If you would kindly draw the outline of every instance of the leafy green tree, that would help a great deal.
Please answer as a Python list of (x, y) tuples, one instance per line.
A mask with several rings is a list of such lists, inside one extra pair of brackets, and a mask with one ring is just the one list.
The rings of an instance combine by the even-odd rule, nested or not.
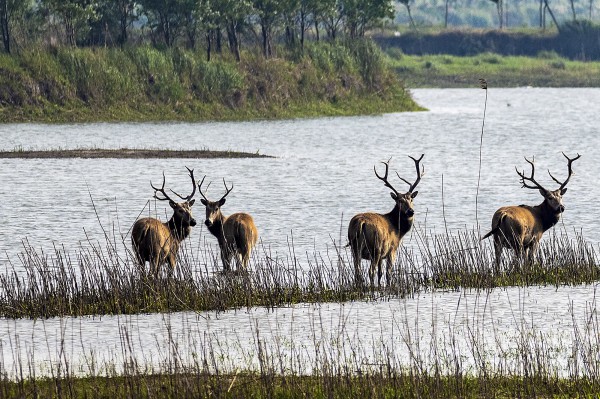
[(274, 29), (289, 5), (286, 0), (253, 0), (252, 3), (261, 28), (262, 47), (265, 58), (270, 58), (273, 54), (273, 45), (272, 47)]
[(189, 14), (193, 12), (190, 4), (194, 4), (188, 0), (140, 0), (139, 2), (142, 8), (142, 12), (146, 17), (152, 34), (152, 38), (155, 43), (160, 35), (165, 45), (169, 47), (173, 46), (176, 40), (182, 33), (187, 24), (189, 29), (190, 18)]
[(95, 4), (92, 0), (43, 0), (41, 5), (45, 7), (49, 13), (57, 18), (63, 25), (66, 41), (70, 45), (75, 46), (78, 39), (88, 34), (90, 30), (90, 22), (97, 19)]
[(327, 32), (328, 37), (333, 40), (337, 39), (337, 34), (343, 23), (344, 16), (343, 7), (343, 0), (324, 0), (320, 9), (322, 22)]
[(94, 4), (96, 19), (90, 22), (90, 34), (87, 43), (93, 45), (98, 45), (117, 44), (122, 47), (128, 40), (128, 31), (135, 18), (136, 1), (132, 0), (96, 0)]
[(382, 20), (386, 18), (392, 19), (394, 15), (392, 4), (390, 0), (343, 0), (343, 11), (345, 20), (346, 30), (351, 38), (361, 37), (364, 36), (366, 30), (376, 25)]

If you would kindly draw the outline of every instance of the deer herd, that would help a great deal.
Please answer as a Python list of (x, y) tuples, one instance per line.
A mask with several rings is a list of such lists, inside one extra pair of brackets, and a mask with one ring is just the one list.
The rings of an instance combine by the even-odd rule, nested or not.
[[(173, 211), (171, 219), (165, 223), (150, 217), (138, 219), (133, 226), (131, 238), (135, 256), (142, 267), (147, 261), (156, 276), (162, 264), (168, 263), (171, 269), (175, 268), (177, 256), (181, 242), (190, 235), (192, 227), (196, 225), (192, 212), (196, 190), (202, 195), (201, 203), (205, 206), (205, 224), (208, 230), (218, 241), (224, 273), (231, 271), (231, 259), (235, 258), (237, 270), (246, 270), (252, 250), (258, 239), (258, 231), (250, 214), (237, 212), (227, 217), (220, 211), (233, 188), (229, 188), (223, 178), (225, 193), (218, 201), (210, 201), (202, 190), (206, 175), (198, 184), (194, 177), (194, 171), (186, 167), (193, 184), (192, 193), (185, 197), (169, 190), (184, 202), (176, 202), (165, 192), (165, 175), (160, 189), (150, 183), (156, 200), (168, 202)], [(409, 156), (414, 162), (417, 176), (412, 183), (396, 174), (398, 178), (409, 186), (407, 193), (401, 193), (388, 181), (389, 161), (383, 162), (385, 169), (382, 177), (374, 166), (374, 174), (389, 190), (395, 206), (389, 213), (381, 214), (372, 212), (360, 213), (351, 218), (348, 229), (348, 242), (354, 263), (355, 284), (363, 285), (361, 265), (363, 259), (371, 262), (368, 273), (372, 290), (376, 269), (380, 288), (383, 274), (382, 261), (386, 261), (386, 284), (390, 285), (392, 269), (399, 246), (403, 238), (412, 228), (415, 213), (413, 202), (418, 193), (416, 188), (424, 174), (424, 168), (421, 164), (424, 154), (417, 159)], [(523, 188), (537, 189), (545, 200), (537, 206), (522, 205), (500, 207), (492, 217), (492, 229), (480, 239), (494, 236), (495, 266), (499, 270), (503, 248), (513, 249), (518, 258), (531, 263), (535, 262), (537, 250), (543, 233), (555, 225), (565, 209), (562, 199), (567, 190), (566, 186), (573, 174), (572, 163), (581, 157), (570, 158), (563, 153), (567, 161), (568, 176), (562, 183), (548, 171), (549, 175), (560, 186), (555, 190), (549, 190), (541, 186), (535, 179), (535, 168), (533, 160), (525, 159), (532, 169), (529, 177), (522, 171), (516, 170)]]

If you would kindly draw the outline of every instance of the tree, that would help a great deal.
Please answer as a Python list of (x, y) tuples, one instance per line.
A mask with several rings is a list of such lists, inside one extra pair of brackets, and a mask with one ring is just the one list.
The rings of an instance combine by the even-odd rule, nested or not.
[(8, 0), (0, 0), (0, 23), (2, 32), (2, 36), (5, 52), (10, 53), (11, 52), (10, 45), (10, 38), (9, 9)]
[(189, 19), (189, 15), (192, 11), (190, 0), (140, 0), (143, 14), (147, 17), (150, 28), (152, 32), (154, 41), (158, 40), (157, 36), (161, 36), (164, 43), (167, 47), (172, 47), (177, 39), (181, 34), (186, 25), (190, 23)]
[(77, 39), (88, 34), (91, 28), (90, 21), (97, 19), (95, 4), (90, 0), (43, 0), (43, 4), (51, 15), (55, 16), (63, 25), (66, 40), (67, 44), (73, 46), (77, 45)]
[[(410, 24), (414, 29), (416, 26), (414, 20), (411, 13), (410, 4), (409, 5), (410, 0), (397, 0), (406, 7), (409, 18)], [(491, 0), (493, 1), (495, 0)]]
[(503, 0), (490, 0), (494, 3), (495, 3), (499, 20), (499, 28), (502, 29), (503, 27), (503, 9), (502, 11), (503, 4)]
[(273, 37), (273, 31), (278, 20), (279, 20), (289, 4), (284, 0), (253, 0), (253, 5), (261, 30), (262, 45), (265, 58), (270, 58), (273, 54), (273, 49), (272, 45)]
[(346, 23), (346, 28), (351, 38), (360, 37), (364, 36), (366, 30), (376, 25), (386, 18), (393, 18), (394, 14), (392, 4), (390, 0), (344, 0), (343, 5), (344, 15)]

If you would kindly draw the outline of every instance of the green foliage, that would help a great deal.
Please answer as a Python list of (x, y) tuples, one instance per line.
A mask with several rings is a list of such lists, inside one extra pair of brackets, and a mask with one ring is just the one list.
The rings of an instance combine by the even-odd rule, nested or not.
[[(0, 102), (6, 109), (0, 108), (0, 120), (42, 119), (47, 120), (90, 120), (186, 119), (206, 119), (277, 118), (303, 115), (348, 114), (359, 112), (379, 112), (418, 108), (409, 98), (404, 89), (385, 65), (381, 54), (373, 44), (366, 41), (350, 48), (338, 43), (307, 43), (305, 52), (277, 50), (284, 57), (268, 59), (256, 54), (244, 53), (240, 63), (225, 57), (216, 57), (208, 63), (202, 53), (175, 48), (162, 50), (147, 46), (122, 49), (108, 48), (56, 48), (50, 51), (24, 51), (20, 55), (0, 57), (0, 72), (4, 85)], [(365, 106), (366, 100), (378, 105)]]

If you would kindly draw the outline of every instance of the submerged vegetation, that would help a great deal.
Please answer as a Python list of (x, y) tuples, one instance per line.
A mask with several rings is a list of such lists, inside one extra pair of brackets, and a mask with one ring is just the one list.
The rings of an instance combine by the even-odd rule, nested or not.
[(145, 46), (126, 49), (108, 48), (57, 48), (45, 51), (25, 50), (17, 55), (0, 55), (0, 122), (40, 121), (55, 122), (65, 121), (232, 120), (407, 111), (420, 109), (413, 101), (392, 70), (385, 65), (381, 50), (370, 40), (358, 40), (345, 43), (307, 43), (303, 51), (282, 49), (280, 58), (267, 58), (252, 52), (244, 53), (240, 63), (226, 54), (207, 62), (202, 53), (176, 48), (161, 50)]
[(487, 289), (502, 286), (582, 284), (600, 279), (600, 267), (594, 247), (578, 235), (573, 239), (566, 236), (552, 236), (541, 245), (538, 263), (531, 265), (507, 255), (502, 270), (495, 270), (492, 245), (481, 244), (475, 232), (450, 235), (429, 236), (418, 230), (419, 240), (415, 250), (403, 249), (396, 263), (391, 285), (375, 291), (355, 286), (353, 264), (346, 249), (334, 246), (336, 256), (308, 255), (305, 262), (291, 254), (286, 257), (274, 256), (265, 248), (259, 248), (254, 255), (248, 272), (222, 274), (218, 255), (210, 247), (194, 250), (188, 245), (181, 250), (178, 265), (172, 273), (164, 266), (162, 275), (156, 277), (134, 261), (128, 243), (107, 239), (106, 245), (89, 242), (74, 254), (58, 247), (51, 253), (41, 252), (26, 244), (17, 264), (0, 276), (0, 316), (14, 318), (42, 318), (71, 315), (76, 316), (181, 311), (189, 310), (200, 311), (262, 306), (273, 307), (304, 302), (338, 302), (409, 296), (425, 290)]

